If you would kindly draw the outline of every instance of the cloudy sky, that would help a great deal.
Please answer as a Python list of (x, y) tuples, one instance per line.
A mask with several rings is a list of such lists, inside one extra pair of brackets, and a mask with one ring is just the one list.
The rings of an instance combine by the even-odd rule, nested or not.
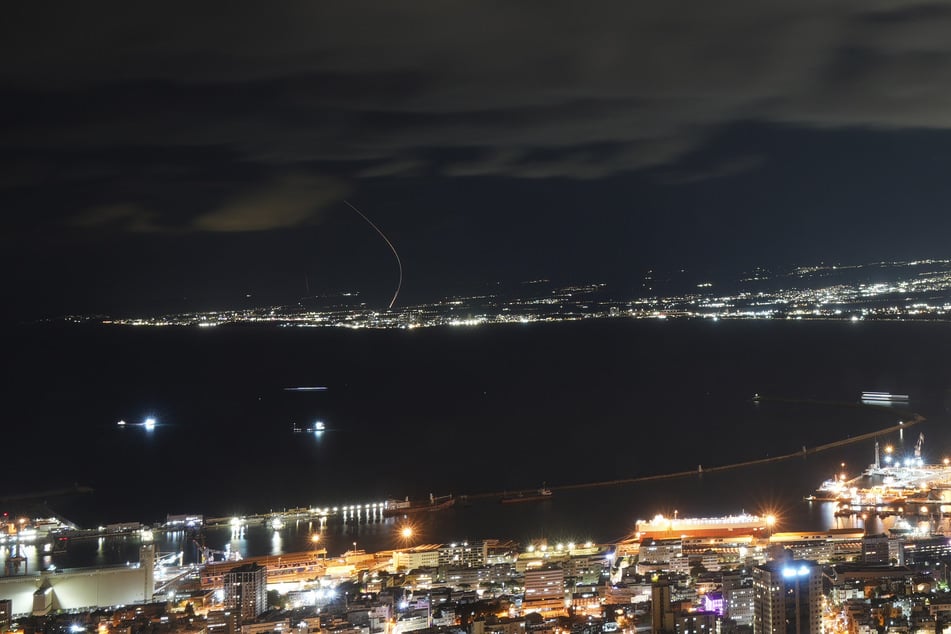
[(703, 274), (742, 266), (950, 256), (951, 242), (951, 7), (939, 2), (586, 2), (348, 2), (216, 3), (20, 3), (0, 20), (0, 191), (5, 227), (0, 238), (11, 310), (53, 315), (68, 312), (129, 313), (292, 301), (307, 293), (354, 291), (384, 309), (397, 279), (396, 258), (371, 225), (344, 203), (349, 200), (389, 238), (401, 257), (405, 302), (489, 284), (539, 278), (606, 281), (625, 293), (652, 267), (685, 267)]

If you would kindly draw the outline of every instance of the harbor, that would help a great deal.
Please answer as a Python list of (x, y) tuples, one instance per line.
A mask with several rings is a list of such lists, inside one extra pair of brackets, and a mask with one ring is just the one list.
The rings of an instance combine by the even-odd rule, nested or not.
[(898, 456), (893, 446), (875, 442), (873, 462), (859, 474), (851, 477), (845, 473), (840, 473), (822, 482), (814, 493), (806, 497), (807, 501), (831, 502), (835, 505), (834, 515), (839, 518), (893, 520), (890, 524), (898, 526), (896, 530), (914, 529), (936, 533), (946, 531), (951, 517), (951, 459), (945, 458), (938, 463), (926, 462), (923, 451), (924, 434), (920, 432), (911, 456)]
[[(331, 553), (384, 550), (407, 545), (399, 537), (400, 529), (410, 523), (427, 543), (480, 537), (534, 539), (539, 527), (564, 524), (575, 541), (614, 543), (648, 535), (661, 539), (685, 535), (703, 536), (709, 530), (762, 537), (778, 530), (826, 530), (844, 526), (865, 528), (872, 518), (890, 520), (888, 526), (902, 531), (907, 523), (917, 530), (942, 530), (942, 521), (951, 515), (951, 467), (925, 460), (922, 431), (914, 453), (902, 457), (881, 439), (893, 434), (902, 439), (924, 417), (914, 414), (895, 424), (793, 452), (727, 464), (705, 464), (702, 468), (597, 481), (557, 483), (490, 491), (393, 497), (342, 504), (318, 504), (271, 509), (254, 513), (216, 514), (187, 513), (166, 515), (163, 521), (141, 522), (131, 521), (86, 528), (67, 523), (47, 529), (43, 537), (33, 535), (28, 517), (18, 541), (15, 530), (7, 531), (4, 561), (20, 562), (31, 572), (130, 560), (137, 556), (133, 546), (153, 542), (160, 558), (195, 563), (231, 562), (243, 558), (319, 550), (309, 540), (319, 536), (320, 548)], [(865, 442), (876, 447), (872, 464), (856, 477), (840, 472), (815, 489), (815, 483), (831, 462), (818, 454), (852, 445), (852, 459), (866, 451), (857, 444)], [(821, 504), (805, 504), (802, 515), (774, 502), (768, 506), (744, 493), (749, 482), (789, 481), (792, 498)], [(613, 514), (629, 507), (634, 499), (641, 517), (661, 517), (652, 533), (649, 520), (635, 526), (630, 509), (618, 520)], [(693, 500), (676, 506), (691, 511), (680, 518), (667, 499)], [(599, 526), (599, 534), (592, 534), (590, 526)], [(797, 464), (816, 466), (805, 471)]]

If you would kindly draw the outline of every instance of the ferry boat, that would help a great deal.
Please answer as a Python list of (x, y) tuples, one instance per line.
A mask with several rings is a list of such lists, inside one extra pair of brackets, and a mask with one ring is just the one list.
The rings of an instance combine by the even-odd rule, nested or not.
[(861, 401), (864, 403), (873, 404), (888, 403), (907, 403), (909, 400), (909, 395), (905, 394), (893, 394), (888, 392), (868, 391), (863, 391), (861, 395)]
[(844, 477), (834, 477), (826, 480), (816, 489), (815, 493), (805, 496), (805, 501), (836, 501), (848, 498), (851, 494), (851, 488), (850, 483), (846, 481)]
[(767, 534), (770, 524), (768, 516), (744, 514), (718, 517), (698, 518), (669, 518), (659, 514), (649, 520), (638, 520), (634, 528), (639, 541), (646, 538), (663, 539), (670, 539), (684, 537), (725, 537)]

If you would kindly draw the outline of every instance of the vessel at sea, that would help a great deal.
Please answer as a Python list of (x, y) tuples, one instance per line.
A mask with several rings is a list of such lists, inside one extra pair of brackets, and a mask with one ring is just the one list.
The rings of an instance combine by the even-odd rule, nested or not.
[(292, 424), (292, 431), (295, 433), (312, 433), (318, 435), (327, 429), (324, 421), (315, 421), (313, 424), (305, 428), (296, 424)]
[(904, 403), (909, 403), (909, 395), (905, 394), (895, 394), (887, 392), (871, 391), (863, 391), (861, 395), (861, 402), (868, 404), (881, 404)]
[(504, 495), (500, 500), (501, 503), (510, 503), (531, 502), (549, 500), (552, 496), (552, 490), (546, 486), (534, 491), (522, 491), (511, 494)]
[(652, 538), (657, 539), (669, 539), (685, 537), (723, 537), (767, 534), (770, 524), (770, 517), (744, 514), (717, 517), (695, 518), (666, 517), (660, 514), (649, 520), (637, 520), (635, 531), (638, 539)]
[(383, 517), (396, 517), (404, 515), (425, 512), (434, 512), (449, 509), (455, 505), (456, 499), (451, 495), (437, 497), (430, 493), (429, 499), (425, 501), (411, 501), (408, 497), (403, 500), (387, 500), (382, 511)]

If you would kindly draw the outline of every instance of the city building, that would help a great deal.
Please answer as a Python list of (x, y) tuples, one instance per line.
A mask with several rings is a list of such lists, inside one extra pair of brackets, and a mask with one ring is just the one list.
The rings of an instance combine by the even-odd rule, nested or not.
[(689, 561), (683, 558), (683, 542), (681, 538), (665, 539), (645, 538), (641, 543), (638, 551), (636, 568), (637, 574), (649, 574), (653, 572), (670, 570), (678, 560), (683, 560), (683, 568), (689, 568)]
[(522, 612), (539, 612), (545, 614), (553, 612), (565, 611), (565, 578), (564, 571), (560, 566), (552, 565), (527, 569), (523, 574), (524, 596), (522, 604)]
[(437, 568), (440, 563), (440, 553), (441, 549), (438, 544), (425, 544), (395, 551), (393, 554), (394, 569), (407, 571), (422, 568)]
[(753, 624), (753, 634), (821, 634), (821, 603), (822, 599), (821, 570), (817, 562), (810, 560), (800, 560), (785, 558), (768, 562), (753, 568), (754, 605)]
[(723, 608), (722, 615), (724, 619), (729, 621), (731, 627), (740, 631), (751, 631), (753, 622), (754, 600), (754, 593), (751, 575), (742, 575), (739, 570), (721, 575), (721, 591), (723, 599)]
[(814, 560), (821, 563), (838, 560), (851, 561), (861, 558), (865, 535), (861, 529), (844, 528), (846, 529), (830, 529), (823, 531), (774, 532), (769, 539), (769, 553), (772, 559), (781, 559), (784, 551), (791, 551), (794, 559)]
[(564, 564), (566, 577), (566, 581), (575, 585), (580, 584), (598, 584), (603, 576), (610, 571), (610, 560), (606, 557), (604, 551), (590, 554), (573, 554)]
[(0, 631), (7, 631), (12, 623), (13, 604), (12, 599), (0, 599)]
[(877, 534), (875, 535), (867, 535), (862, 538), (862, 556), (861, 558), (864, 563), (877, 564), (889, 564), (890, 558), (889, 537), (884, 534)]
[(206, 619), (206, 629), (209, 634), (234, 634), (240, 631), (239, 614), (230, 610), (212, 610), (207, 612)]
[(439, 566), (449, 566), (458, 568), (473, 567), (481, 567), (485, 564), (486, 558), (486, 546), (485, 542), (476, 542), (472, 543), (466, 541), (459, 543), (452, 543), (447, 545), (443, 545), (439, 548), (438, 559)]
[(672, 634), (675, 630), (675, 624), (674, 613), (671, 602), (671, 590), (669, 582), (665, 581), (659, 581), (653, 584), (651, 594), (651, 634)]
[(676, 615), (675, 623), (675, 627), (677, 634), (716, 634), (718, 616), (715, 612), (705, 611), (695, 611), (691, 612), (681, 612)]
[(903, 546), (905, 562), (917, 564), (931, 564), (940, 561), (948, 561), (951, 557), (951, 548), (948, 537), (941, 535), (930, 535), (930, 536), (904, 540)]
[(233, 568), (224, 575), (224, 609), (235, 612), (241, 622), (255, 619), (266, 610), (266, 595), (267, 569), (263, 566), (253, 563), (249, 563)]
[(484, 553), (485, 564), (490, 566), (499, 565), (506, 565), (514, 563), (517, 559), (518, 553), (518, 544), (513, 540), (486, 539), (482, 541), (482, 549)]
[(753, 586), (738, 586), (723, 589), (723, 596), (724, 617), (733, 621), (737, 627), (744, 628), (752, 628), (753, 624), (754, 607), (754, 597), (755, 595)]

